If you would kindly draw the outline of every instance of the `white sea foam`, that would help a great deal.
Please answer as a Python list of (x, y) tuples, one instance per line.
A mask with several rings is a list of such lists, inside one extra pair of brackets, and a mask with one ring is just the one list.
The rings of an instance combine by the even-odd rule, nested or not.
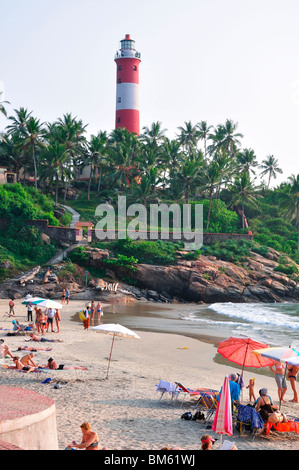
[[(294, 313), (289, 311), (285, 308), (285, 304), (248, 304), (232, 303), (216, 303), (209, 306), (208, 308), (220, 315), (231, 318), (237, 318), (246, 322), (251, 325), (253, 324), (268, 325), (275, 327), (285, 328), (295, 330), (299, 330), (299, 316), (294, 315)], [(298, 304), (293, 307), (297, 308), (299, 313)]]

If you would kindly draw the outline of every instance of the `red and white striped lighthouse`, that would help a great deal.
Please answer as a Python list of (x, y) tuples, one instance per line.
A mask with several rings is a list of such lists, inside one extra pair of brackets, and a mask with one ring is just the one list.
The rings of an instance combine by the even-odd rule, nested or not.
[(126, 34), (125, 39), (120, 41), (120, 47), (115, 56), (115, 60), (117, 67), (116, 109), (116, 117), (115, 128), (126, 128), (129, 132), (139, 134), (140, 133), (139, 122), (139, 67), (141, 54), (135, 49), (135, 42), (131, 39), (129, 34)]

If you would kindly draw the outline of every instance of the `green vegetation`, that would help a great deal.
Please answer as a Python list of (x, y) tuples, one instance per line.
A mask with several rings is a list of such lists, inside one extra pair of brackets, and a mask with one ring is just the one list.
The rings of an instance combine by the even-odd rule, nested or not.
[(41, 238), (41, 233), (36, 227), (23, 226), (21, 222), (15, 221), (13, 225), (11, 224), (6, 231), (2, 231), (0, 235), (0, 266), (0, 280), (11, 276), (20, 271), (31, 268), (39, 264), (41, 265), (47, 262), (50, 258), (54, 256), (57, 250), (57, 246), (52, 243), (45, 245)]
[[(0, 186), (0, 217), (17, 218), (47, 218), (52, 225), (60, 223), (53, 216), (53, 201), (42, 194), (52, 194), (55, 201), (66, 202), (67, 187), (73, 187), (77, 192), (77, 199), (68, 199), (67, 203), (80, 213), (82, 220), (90, 220), (96, 225), (98, 218), (95, 214), (97, 205), (107, 202), (116, 209), (116, 225), (118, 196), (126, 196), (128, 206), (134, 203), (142, 203), (148, 210), (150, 204), (192, 204), (193, 213), (195, 204), (203, 204), (203, 227), (206, 232), (227, 233), (247, 233), (250, 229), (254, 235), (254, 244), (219, 243), (204, 248), (197, 252), (184, 254), (185, 259), (196, 259), (200, 253), (211, 254), (237, 263), (248, 256), (250, 249), (260, 254), (266, 254), (269, 247), (287, 255), (295, 262), (299, 262), (299, 175), (292, 175), (277, 187), (271, 188), (281, 170), (277, 159), (272, 155), (267, 156), (259, 163), (253, 149), (242, 147), (242, 135), (237, 124), (228, 118), (223, 124), (211, 125), (204, 121), (193, 124), (189, 121), (180, 126), (175, 137), (169, 140), (160, 122), (155, 122), (149, 127), (144, 127), (140, 136), (130, 133), (125, 129), (116, 129), (109, 133), (101, 130), (87, 139), (87, 125), (70, 114), (66, 114), (52, 123), (42, 123), (25, 108), (20, 108), (7, 118), (8, 124), (0, 139), (0, 166), (7, 166), (21, 178), (25, 175), (34, 177), (34, 184), (38, 189), (13, 185)], [(115, 259), (120, 263), (131, 263), (123, 258), (117, 258), (117, 254), (135, 258), (138, 262), (168, 264), (177, 262), (177, 252), (183, 247), (166, 242), (132, 242), (126, 241), (121, 244), (105, 244), (115, 249)], [(83, 266), (86, 261), (84, 251), (73, 253)], [(65, 214), (62, 223), (69, 223), (71, 215)], [(190, 220), (194, 228), (194, 212)], [(85, 180), (79, 181), (83, 171)], [(5, 102), (0, 110), (5, 112)], [(147, 219), (147, 228), (152, 222)]]

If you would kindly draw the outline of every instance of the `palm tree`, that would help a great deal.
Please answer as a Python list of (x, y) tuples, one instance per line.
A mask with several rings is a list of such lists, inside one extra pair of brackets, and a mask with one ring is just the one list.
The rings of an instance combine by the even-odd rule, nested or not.
[(207, 218), (206, 229), (207, 230), (209, 229), (210, 215), (211, 211), (211, 207), (213, 194), (215, 190), (221, 182), (223, 174), (223, 171), (227, 161), (226, 159), (219, 159), (215, 158), (204, 168), (204, 172), (201, 176), (201, 185), (204, 190), (208, 191), (209, 203)]
[(212, 145), (207, 149), (213, 152), (217, 152), (220, 150), (225, 151), (232, 158), (235, 154), (237, 149), (240, 145), (240, 141), (239, 139), (243, 137), (243, 134), (236, 132), (238, 124), (233, 122), (232, 120), (227, 119), (224, 125), (218, 125), (215, 129), (214, 134), (209, 134), (209, 139), (212, 140)]
[(271, 155), (268, 155), (265, 160), (263, 160), (260, 166), (262, 170), (261, 174), (260, 172), (261, 177), (263, 177), (267, 175), (269, 176), (268, 181), (268, 185), (267, 187), (269, 188), (272, 177), (275, 179), (277, 178), (277, 173), (278, 173), (282, 174), (283, 172), (279, 166), (278, 165), (278, 160), (273, 157), (275, 156)]
[(286, 187), (286, 193), (287, 197), (284, 202), (281, 203), (281, 207), (286, 210), (286, 214), (290, 221), (296, 220), (295, 221), (298, 231), (298, 242), (297, 249), (299, 252), (299, 174), (296, 175), (292, 174), (289, 178), (288, 176), (289, 183)]
[(254, 152), (254, 150), (250, 149), (245, 149), (239, 152), (238, 153), (236, 157), (237, 161), (237, 162), (240, 166), (241, 172), (245, 171), (249, 174), (251, 171), (254, 175), (255, 174), (254, 167), (255, 169), (258, 165), (257, 158)]
[[(69, 153), (69, 149), (67, 149), (66, 145), (58, 142), (54, 142), (41, 152), (40, 176), (41, 180), (48, 181), (51, 183), (55, 183), (55, 199), (56, 205), (58, 202), (58, 195), (59, 181), (66, 182), (70, 180), (73, 176), (73, 173), (71, 169), (68, 164)], [(66, 198), (66, 190), (65, 192), (64, 198)]]
[(159, 121), (155, 122), (153, 122), (150, 128), (148, 127), (143, 127), (143, 134), (141, 134), (140, 139), (140, 140), (144, 142), (148, 145), (152, 147), (156, 150), (161, 144), (164, 140), (167, 129), (162, 129), (162, 123)]
[[(95, 168), (101, 168), (102, 161), (105, 155), (107, 142), (108, 139), (106, 131), (101, 131), (96, 135), (91, 135), (89, 142), (87, 144), (87, 157), (85, 163), (86, 164), (90, 165), (90, 173), (88, 187), (88, 192), (87, 199), (90, 200), (90, 189), (92, 177), (93, 172)], [(98, 190), (99, 192), (101, 180), (101, 173), (99, 175)]]
[(4, 134), (3, 136), (2, 142), (0, 142), (0, 154), (1, 162), (6, 165), (13, 169), (13, 170), (17, 175), (17, 179), (19, 179), (19, 175), (20, 169), (26, 167), (26, 160), (20, 148), (21, 142), (20, 135), (16, 132), (8, 134)]
[(204, 157), (206, 158), (207, 153), (207, 149), (206, 144), (207, 146), (207, 140), (209, 136), (211, 130), (213, 126), (209, 126), (207, 125), (207, 121), (202, 121), (197, 125), (198, 129), (198, 133), (199, 139), (204, 141)]
[(11, 104), (7, 101), (1, 101), (1, 97), (3, 93), (3, 91), (0, 91), (0, 111), (3, 115), (7, 117), (7, 112), (5, 106), (5, 104)]
[(256, 198), (260, 196), (256, 191), (250, 179), (248, 172), (244, 171), (236, 177), (234, 183), (231, 185), (230, 190), (232, 195), (232, 200), (230, 205), (233, 206), (241, 205), (242, 215), (241, 213), (242, 219), (242, 228), (245, 229), (245, 204), (254, 205), (252, 206), (257, 207)]
[(177, 136), (181, 144), (185, 150), (186, 152), (191, 153), (194, 148), (196, 148), (198, 141), (200, 137), (197, 125), (193, 126), (191, 122), (191, 121), (186, 122), (185, 120), (185, 127), (179, 126), (178, 128), (180, 132), (181, 133)]
[(25, 155), (28, 151), (29, 156), (31, 154), (33, 162), (34, 168), (34, 172), (35, 188), (37, 188), (37, 179), (38, 175), (37, 164), (37, 159), (36, 152), (41, 148), (46, 146), (44, 139), (45, 131), (42, 126), (39, 119), (30, 116), (25, 125), (24, 132), (24, 140), (22, 144), (22, 151)]

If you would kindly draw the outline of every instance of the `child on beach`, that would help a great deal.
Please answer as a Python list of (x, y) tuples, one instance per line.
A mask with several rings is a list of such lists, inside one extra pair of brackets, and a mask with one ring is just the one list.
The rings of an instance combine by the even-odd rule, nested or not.
[(245, 388), (249, 389), (249, 400), (251, 403), (251, 398), (253, 398), (254, 403), (256, 399), (255, 397), (254, 388), (255, 382), (255, 378), (253, 378), (249, 380), (249, 383), (247, 387)]

